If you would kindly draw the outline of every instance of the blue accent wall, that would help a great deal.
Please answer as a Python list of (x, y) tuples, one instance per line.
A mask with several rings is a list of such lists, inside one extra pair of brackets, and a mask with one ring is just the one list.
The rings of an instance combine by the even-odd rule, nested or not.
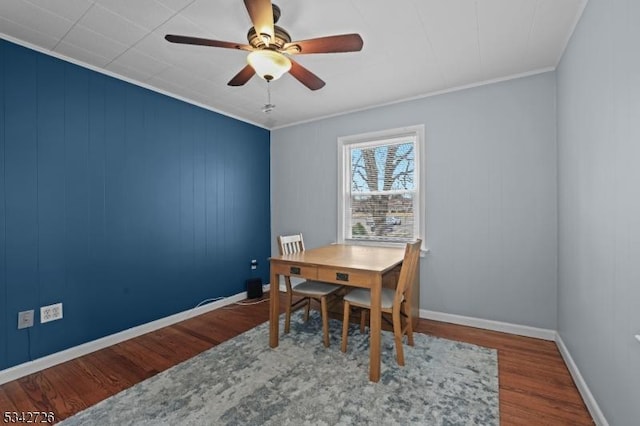
[[(188, 309), (206, 299), (244, 292), (246, 278), (257, 277), (268, 283), (268, 258), (270, 254), (269, 131), (192, 105), (4, 41), (0, 40), (0, 295), (0, 370)], [(64, 319), (40, 325), (39, 306), (63, 302)], [(35, 327), (17, 330), (17, 313), (35, 308)], [(250, 259), (258, 259), (258, 271), (250, 270)]]

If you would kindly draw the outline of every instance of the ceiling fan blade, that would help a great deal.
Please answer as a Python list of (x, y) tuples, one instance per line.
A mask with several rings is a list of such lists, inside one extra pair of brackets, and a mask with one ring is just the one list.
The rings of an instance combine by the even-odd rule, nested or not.
[(269, 44), (270, 42), (275, 40), (274, 33), (274, 21), (272, 4), (270, 0), (244, 0), (245, 6), (248, 12), (256, 32), (260, 36), (269, 36), (269, 41), (265, 40), (265, 44)]
[(251, 46), (239, 43), (223, 41), (201, 38), (186, 36), (168, 34), (164, 36), (166, 40), (173, 43), (186, 44), (207, 46), (225, 48), (245, 50), (254, 50)]
[(317, 90), (325, 86), (326, 83), (306, 68), (301, 65), (293, 60), (291, 60), (291, 65), (290, 74), (304, 85), (311, 90)]
[(249, 65), (247, 65), (227, 83), (230, 86), (241, 86), (248, 82), (252, 78), (255, 73), (254, 69)]
[(329, 36), (305, 40), (288, 43), (283, 46), (283, 50), (290, 54), (334, 53), (360, 51), (363, 46), (363, 41), (360, 34), (348, 34)]

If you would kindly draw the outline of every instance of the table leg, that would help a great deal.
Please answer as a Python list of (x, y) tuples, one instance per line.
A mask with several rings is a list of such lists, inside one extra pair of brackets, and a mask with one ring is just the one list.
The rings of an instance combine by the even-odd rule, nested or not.
[(381, 362), (381, 297), (382, 277), (378, 275), (374, 280), (371, 290), (371, 302), (370, 325), (370, 380), (374, 382), (378, 382), (380, 378)]
[(278, 347), (279, 333), (279, 275), (272, 272), (270, 278), (270, 315), (269, 317), (270, 325), (269, 346), (273, 348)]

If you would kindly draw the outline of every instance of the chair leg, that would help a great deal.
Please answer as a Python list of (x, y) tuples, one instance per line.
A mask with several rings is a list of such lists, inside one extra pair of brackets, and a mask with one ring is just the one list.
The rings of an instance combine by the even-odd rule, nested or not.
[(328, 315), (327, 300), (326, 296), (320, 299), (321, 305), (322, 326), (323, 330), (323, 342), (325, 347), (329, 347), (330, 344), (329, 339), (328, 326), (329, 328), (328, 321)]
[(350, 308), (350, 304), (346, 301), (344, 301), (343, 325), (342, 337), (341, 348), (342, 352), (346, 352), (347, 348), (348, 331), (349, 325)]
[(408, 340), (408, 344), (411, 346), (414, 346), (413, 329), (413, 319), (409, 310), (408, 312), (405, 304), (405, 314), (407, 315), (407, 319), (406, 332)]
[(363, 334), (365, 333), (365, 329), (367, 318), (368, 310), (364, 308), (361, 308), (360, 313), (360, 333)]
[(287, 299), (285, 313), (285, 323), (284, 332), (285, 334), (289, 333), (290, 329), (291, 315), (291, 306), (293, 301), (293, 297), (291, 292), (287, 292)]
[(393, 322), (394, 337), (396, 348), (398, 365), (404, 366), (404, 358), (402, 337), (403, 337), (402, 329), (401, 316), (398, 308), (392, 312)]
[(308, 298), (307, 296), (306, 301), (305, 311), (304, 320), (306, 322), (308, 322), (310, 313), (311, 298)]

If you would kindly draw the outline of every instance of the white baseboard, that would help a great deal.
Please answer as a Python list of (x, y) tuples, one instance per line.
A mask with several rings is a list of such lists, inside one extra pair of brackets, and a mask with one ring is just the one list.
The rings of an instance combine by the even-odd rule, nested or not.
[[(246, 298), (246, 292), (242, 292), (235, 295), (198, 307), (147, 323), (104, 337), (40, 358), (0, 371), (0, 384), (6, 383), (53, 366), (136, 337), (208, 312), (237, 302)], [(269, 292), (269, 284), (263, 286), (264, 291)]]
[(587, 385), (578, 368), (570, 354), (559, 333), (556, 333), (556, 344), (580, 393), (593, 419), (598, 426), (608, 426), (609, 424), (590, 390)]
[(420, 309), (419, 314), (420, 318), (428, 319), (438, 321), (467, 326), (529, 337), (552, 341), (556, 340), (556, 331), (554, 330), (533, 327), (472, 317), (458, 315)]

